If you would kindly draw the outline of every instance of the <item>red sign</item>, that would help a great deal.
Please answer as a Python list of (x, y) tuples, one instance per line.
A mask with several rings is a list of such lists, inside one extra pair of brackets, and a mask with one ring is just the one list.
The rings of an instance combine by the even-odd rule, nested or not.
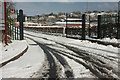
[(15, 25), (15, 27), (18, 27), (19, 26), (16, 22)]
[(15, 11), (10, 11), (10, 13), (15, 13)]
[(107, 17), (111, 17), (111, 15), (107, 15)]

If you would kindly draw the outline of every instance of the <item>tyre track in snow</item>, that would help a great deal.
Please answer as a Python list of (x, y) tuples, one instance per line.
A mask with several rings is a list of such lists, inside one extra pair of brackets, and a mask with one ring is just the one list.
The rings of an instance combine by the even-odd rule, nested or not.
[[(95, 56), (100, 56), (105, 58), (106, 59), (111, 60), (117, 62), (117, 60), (114, 60), (118, 58), (119, 57), (107, 56), (109, 57), (105, 56), (99, 54), (93, 53), (91, 53), (97, 55)], [(44, 39), (45, 40), (51, 41), (61, 45), (62, 43), (51, 40), (46, 38), (33, 35), (26, 33), (24, 34), (26, 34), (30, 36), (31, 36)], [(118, 54), (118, 53), (110, 51), (100, 49), (89, 47), (79, 45), (79, 46), (87, 48), (90, 48), (95, 50), (104, 51), (110, 53)], [(74, 45), (76, 45), (75, 43)]]
[[(33, 39), (30, 38), (28, 37), (26, 37), (34, 41), (35, 42), (43, 49), (44, 53), (46, 53), (47, 58), (50, 65), (50, 69), (48, 74), (49, 74), (49, 78), (55, 78), (56, 79), (56, 78), (59, 78), (58, 74), (57, 74), (56, 63), (55, 63), (55, 60), (53, 59), (53, 56), (51, 54), (52, 53), (61, 64), (64, 67), (64, 70), (65, 70), (65, 75), (66, 75), (66, 78), (71, 78), (74, 79), (74, 75), (73, 75), (73, 72), (70, 66), (69, 65), (66, 60), (61, 56), (56, 51), (46, 46), (45, 44), (43, 44)], [(43, 76), (46, 77), (46, 76)], [(50, 52), (52, 52), (50, 53)], [(45, 74), (45, 75), (47, 75)]]
[[(102, 68), (107, 66), (102, 65), (101, 67), (100, 63), (93, 61), (95, 62), (92, 61), (88, 62), (90, 61), (84, 59), (89, 59), (87, 58), (89, 57), (79, 56), (72, 54), (69, 53), (64, 51), (58, 50), (52, 48), (52, 49), (61, 54), (64, 56), (66, 56), (71, 59), (72, 59), (78, 63), (83, 65), (84, 66), (88, 69), (95, 75), (100, 79), (106, 78), (110, 78), (114, 79), (114, 77), (113, 76), (108, 74), (108, 70), (104, 69)], [(85, 61), (86, 63), (83, 62), (78, 59), (77, 59), (78, 58), (82, 58), (84, 60), (85, 60)], [(66, 55), (66, 53), (67, 53), (67, 54)], [(67, 55), (68, 54), (70, 55)], [(76, 58), (75, 57), (76, 57), (78, 57)], [(94, 63), (96, 64), (93, 64)], [(109, 67), (108, 66), (108, 68), (109, 68)], [(73, 57), (73, 56), (74, 56), (74, 57)]]
[(66, 76), (68, 78), (74, 78), (73, 72), (71, 68), (67, 62), (63, 57), (59, 55), (59, 53), (54, 50), (49, 48), (50, 47), (46, 47), (50, 50), (48, 51), (52, 51), (50, 52), (53, 53), (53, 54), (58, 60), (62, 65), (64, 67)]
[[(111, 77), (114, 78), (112, 75), (115, 73), (117, 75), (118, 72), (111, 67), (111, 66), (107, 66), (102, 60), (100, 60), (93, 56), (89, 55), (86, 51), (83, 50), (80, 50), (81, 49), (75, 48), (75, 47), (67, 46), (68, 45), (60, 44), (66, 46), (66, 48), (68, 48), (69, 50), (72, 50), (74, 52), (79, 55), (79, 56), (76, 56), (80, 58), (81, 58), (87, 62), (92, 63), (93, 67), (97, 68), (101, 73), (103, 73), (109, 76), (108, 77)], [(108, 72), (112, 70), (113, 72), (112, 74)], [(75, 55), (74, 55), (75, 56)], [(80, 56), (80, 57), (79, 56)]]
[[(104, 51), (110, 53), (118, 54), (118, 53), (111, 51), (101, 49), (95, 48), (84, 46), (71, 43), (67, 43), (70, 44), (83, 47), (88, 48), (90, 48), (96, 50)], [(56, 42), (56, 41), (51, 40), (46, 38), (33, 35), (26, 33), (24, 34), (35, 37), (40, 38), (51, 41)], [(58, 43), (59, 42), (57, 42), (57, 43)]]
[[(116, 47), (120, 48), (120, 43), (115, 43), (102, 41), (89, 39), (85, 39), (93, 43), (96, 43), (107, 46), (108, 45), (113, 45), (111, 46)], [(68, 37), (66, 38), (76, 39), (80, 39), (77, 37)], [(52, 33), (49, 34), (43, 33), (42, 34), (50, 35), (59, 36), (55, 34), (50, 34)], [(38, 33), (40, 31), (37, 31), (37, 32), (33, 30), (32, 32)], [(31, 30), (30, 29), (30, 31), (31, 31)]]
[[(57, 43), (63, 46), (64, 46), (70, 50), (74, 52), (80, 56), (83, 56), (79, 58), (81, 58), (87, 62), (89, 62), (90, 65), (88, 65), (84, 63), (83, 63), (78, 60), (63, 53), (60, 54), (64, 54), (62, 55), (66, 56), (71, 59), (72, 59), (81, 64), (87, 68), (94, 74), (99, 78), (114, 78), (111, 74), (107, 73), (109, 72), (110, 69), (111, 71), (111, 67), (106, 66), (105, 64), (104, 66), (104, 62), (100, 61), (102, 60), (97, 59), (92, 56), (89, 56), (89, 54), (84, 52), (84, 51), (77, 48), (71, 47), (60, 43), (56, 42)], [(38, 37), (46, 40), (53, 41), (48, 39), (46, 39), (48, 38)], [(59, 50), (58, 52), (60, 53)], [(104, 69), (102, 68), (105, 67)], [(35, 35), (34, 37), (36, 37)], [(54, 40), (53, 42), (55, 42)]]
[[(48, 49), (50, 49), (58, 53), (62, 54), (62, 55), (74, 60), (76, 62), (83, 65), (86, 69), (89, 69), (95, 76), (96, 74), (96, 77), (100, 78), (98, 79), (105, 78), (97, 69), (91, 67), (93, 66), (89, 65), (88, 64), (81, 61), (77, 59), (75, 59), (75, 58), (68, 55), (63, 52), (60, 51), (47, 46), (45, 47)], [(40, 43), (34, 40), (37, 44), (41, 44)], [(42, 44), (42, 46), (46, 46), (44, 45)], [(32, 38), (32, 40), (33, 40), (33, 39)], [(73, 55), (72, 54), (72, 56), (73, 56)], [(75, 55), (74, 54), (74, 56), (75, 56)]]
[[(57, 74), (56, 70), (57, 71), (55, 62), (52, 56), (49, 52), (47, 48), (43, 45), (35, 41), (43, 50), (47, 57), (49, 64), (50, 68), (48, 74), (50, 79), (51, 78), (58, 78)], [(46, 77), (46, 76), (45, 75), (45, 77)]]

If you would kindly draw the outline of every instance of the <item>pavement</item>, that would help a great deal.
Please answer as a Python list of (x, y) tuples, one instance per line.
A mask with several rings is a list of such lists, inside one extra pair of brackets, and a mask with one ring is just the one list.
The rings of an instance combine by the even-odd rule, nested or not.
[(24, 55), (20, 57), (16, 60), (13, 61), (2, 67), (2, 78), (31, 78), (35, 72), (39, 71), (43, 65), (45, 56), (43, 51), (35, 42), (28, 39), (26, 39), (27, 46), (26, 47), (28, 46), (28, 50), (24, 53)]
[(1, 45), (2, 47), (0, 51), (2, 52), (1, 56), (0, 59), (1, 57), (0, 62), (0, 67), (1, 67), (7, 64), (12, 61), (16, 60), (17, 59), (21, 56), (27, 51), (28, 47), (28, 45), (26, 41), (24, 40), (20, 41), (16, 40), (14, 41), (11, 42), (13, 43), (9, 43), (9, 44), (5, 46)]

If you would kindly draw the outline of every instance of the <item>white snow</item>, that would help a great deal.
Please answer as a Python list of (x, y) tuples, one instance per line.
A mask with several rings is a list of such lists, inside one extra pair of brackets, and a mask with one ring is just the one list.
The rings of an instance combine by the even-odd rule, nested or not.
[(27, 44), (25, 40), (21, 41), (15, 40), (16, 41), (11, 41), (13, 42), (9, 44), (1, 49), (2, 51), (2, 53), (0, 53), (2, 56), (2, 60), (0, 60), (0, 63), (2, 63), (9, 60), (14, 57), (21, 53), (23, 51), (27, 48)]
[[(2, 53), (2, 43), (0, 41), (0, 53)], [(2, 69), (0, 69), (0, 80), (2, 79)], [(0, 54), (0, 62), (2, 59), (2, 54)]]
[(63, 26), (29, 26), (27, 27), (31, 27), (42, 28), (59, 28)]
[[(118, 54), (118, 48), (116, 47), (114, 47), (110, 45), (107, 46), (95, 43), (89, 42), (91, 41), (83, 40), (77, 40), (64, 37), (59, 36), (55, 36), (49, 35), (39, 33), (27, 32), (28, 31), (24, 32), (30, 34), (37, 36), (40, 36), (54, 41), (66, 44), (72, 46), (82, 49), (87, 51), (91, 51), (90, 52), (102, 55), (107, 55), (117, 57), (118, 56), (117, 52)], [(41, 41), (40, 38), (38, 38), (36, 37), (37, 40)], [(46, 43), (46, 39), (44, 42)], [(47, 42), (49, 42), (48, 40)]]
[[(55, 43), (57, 42), (70, 46), (89, 52), (90, 55), (94, 56), (99, 59), (106, 63), (108, 65), (109, 65), (114, 68), (117, 69), (116, 65), (117, 66), (118, 65), (117, 60), (118, 62), (118, 48), (110, 45), (107, 46), (95, 43), (89, 42), (91, 41), (84, 40), (80, 40), (72, 39), (60, 36), (46, 35), (46, 34), (30, 32), (31, 31), (26, 31), (23, 33), (28, 33), (24, 35), (28, 37), (29, 37), (39, 42), (47, 45), (52, 48), (65, 51), (75, 55), (71, 50), (69, 50), (63, 46)], [(27, 52), (21, 57), (15, 61), (14, 61), (9, 64), (8, 64), (2, 68), (2, 74), (3, 78), (29, 78), (33, 76), (33, 74), (37, 72), (42, 66), (44, 62), (45, 64), (45, 56), (43, 50), (34, 42), (28, 39), (27, 38), (28, 45), (29, 43), (29, 48)], [(73, 70), (73, 71), (75, 78), (94, 78), (94, 75), (88, 70), (90, 69), (86, 69), (83, 65), (79, 64), (73, 60), (68, 58), (68, 57), (63, 56), (67, 61), (70, 66)], [(68, 55), (85, 63), (85, 61), (84, 60), (80, 58), (74, 57), (68, 54), (65, 55)], [(115, 61), (109, 60), (103, 57), (106, 57), (110, 59), (112, 59)], [(10, 52), (12, 50), (11, 46), (8, 50), (8, 52), (10, 48)], [(41, 39), (44, 38), (48, 39), (49, 40)], [(115, 39), (112, 41), (116, 41)], [(34, 35), (34, 36), (29, 36), (32, 35)], [(26, 35), (29, 34), (31, 34), (30, 35)], [(57, 60), (56, 63), (58, 63)], [(65, 72), (63, 71), (62, 71), (63, 73)], [(33, 37), (35, 36), (36, 36), (37, 37)], [(107, 39), (106, 41), (108, 41)], [(17, 45), (19, 45), (18, 43)], [(43, 38), (40, 38), (41, 37)], [(4, 49), (5, 51), (5, 48)], [(55, 57), (54, 58), (55, 60)], [(63, 70), (63, 67), (62, 68)]]
[(105, 38), (100, 41), (102, 41), (115, 43), (119, 43), (118, 40), (119, 39), (112, 38), (114, 39), (107, 38)]
[(101, 41), (104, 42), (116, 43), (120, 43), (119, 40), (120, 39), (112, 38), (113, 39), (108, 38), (98, 39), (88, 38), (88, 39)]
[(64, 56), (67, 61), (73, 70), (74, 78), (95, 78), (93, 75), (89, 70), (90, 69), (87, 69), (82, 65), (78, 63), (71, 59), (69, 59), (69, 58)]
[(40, 45), (38, 45), (34, 42), (28, 39), (27, 39), (29, 46), (29, 48), (27, 52), (21, 57), (15, 61), (14, 61), (9, 64), (8, 64), (2, 68), (2, 77), (5, 78), (31, 78), (33, 74), (39, 70), (41, 68), (44, 61), (44, 56), (45, 58), (44, 53), (40, 47), (38, 46)]
[[(47, 35), (45, 34), (30, 32), (26, 31), (24, 32), (32, 35), (35, 35), (33, 36), (25, 35), (32, 38), (33, 38), (38, 41), (43, 43), (52, 44), (54, 45), (55, 43), (55, 45), (61, 47), (58, 45), (56, 45), (55, 41), (56, 42), (57, 42), (68, 45), (69, 46), (75, 47), (79, 49), (84, 50), (88, 52), (89, 52), (90, 55), (92, 55), (106, 63), (108, 65), (116, 69), (118, 69), (117, 64), (118, 66), (118, 48), (116, 47), (114, 47), (110, 45), (107, 46), (95, 43), (89, 42), (91, 41), (84, 40), (80, 40), (72, 39), (60, 36)], [(69, 50), (65, 49), (63, 48), (65, 47), (61, 48), (62, 49), (68, 52), (70, 52)], [(45, 40), (39, 37), (47, 38), (48, 40)], [(77, 72), (74, 71), (74, 72), (76, 75), (77, 77)], [(57, 48), (54, 47), (56, 49), (61, 49), (57, 47)], [(109, 60), (110, 59), (113, 59), (115, 61)], [(107, 57), (108, 59), (107, 59), (103, 57)], [(38, 36), (38, 37), (34, 37), (34, 36)], [(75, 69), (76, 68), (72, 69), (75, 70)], [(50, 40), (51, 40), (52, 41), (48, 41)], [(52, 47), (53, 49), (53, 46), (51, 46)]]

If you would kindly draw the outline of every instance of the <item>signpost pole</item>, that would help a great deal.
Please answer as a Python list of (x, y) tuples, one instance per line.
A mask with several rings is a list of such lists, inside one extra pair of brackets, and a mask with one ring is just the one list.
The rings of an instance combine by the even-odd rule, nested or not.
[(7, 20), (6, 7), (6, 1), (4, 0), (4, 12), (5, 24), (5, 43), (7, 46)]

